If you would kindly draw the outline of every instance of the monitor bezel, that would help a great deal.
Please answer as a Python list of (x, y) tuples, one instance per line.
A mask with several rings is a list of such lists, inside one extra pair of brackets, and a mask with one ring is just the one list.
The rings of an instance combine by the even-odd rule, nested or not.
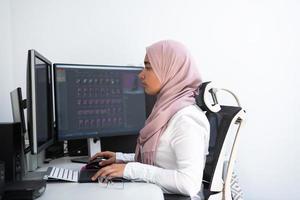
[[(103, 65), (88, 64), (84, 64), (58, 63), (53, 63), (53, 71), (54, 77), (53, 81), (54, 87), (54, 92), (55, 102), (58, 102), (57, 91), (56, 79), (57, 75), (56, 73), (57, 71), (56, 69), (60, 67), (67, 68), (83, 68), (83, 67), (87, 69), (100, 69), (98, 68), (106, 69), (104, 68), (111, 69), (119, 69), (123, 70), (126, 69), (141, 70), (145, 67), (137, 65), (109, 65), (101, 64)], [(123, 134), (118, 135), (112, 134), (114, 135), (108, 134), (97, 134), (99, 135), (89, 137), (85, 136), (81, 136), (70, 138), (60, 138), (59, 135), (59, 129), (58, 131), (59, 125), (59, 120), (56, 120), (56, 125), (55, 130), (57, 134), (57, 141), (74, 140), (81, 139), (94, 138), (98, 139), (104, 137), (124, 136), (127, 135), (138, 135), (140, 131), (134, 132), (127, 132), (125, 131), (121, 133)], [(58, 112), (57, 103), (55, 106), (55, 118), (58, 119)], [(146, 98), (146, 92), (145, 94), (145, 98)], [(146, 100), (145, 99), (145, 104), (146, 104)], [(146, 113), (146, 109), (145, 107), (145, 111)], [(145, 115), (145, 119), (146, 121), (146, 117)]]
[[(46, 58), (34, 49), (30, 49), (28, 52), (27, 75), (27, 128), (29, 139), (31, 150), (31, 154), (37, 154), (48, 147), (54, 143), (54, 113), (53, 107), (54, 109), (53, 94), (53, 80), (52, 63)], [(41, 60), (47, 64), (47, 90), (49, 99), (48, 110), (48, 130), (51, 138), (42, 145), (38, 146), (37, 135), (37, 128), (36, 105), (36, 91), (35, 82), (36, 78), (35, 69), (35, 57)]]

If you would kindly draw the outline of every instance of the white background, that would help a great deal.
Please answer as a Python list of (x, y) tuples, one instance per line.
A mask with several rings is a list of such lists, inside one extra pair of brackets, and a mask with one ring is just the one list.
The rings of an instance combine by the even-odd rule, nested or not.
[(113, 64), (117, 65), (142, 64), (146, 46), (163, 39), (176, 39), (186, 44), (195, 58), (205, 81), (212, 80), (216, 85), (231, 89), (238, 95), (247, 112), (248, 120), (242, 133), (237, 163), (237, 169), (246, 200), (277, 200), (282, 199), (295, 200), (300, 198), (299, 169), (299, 134), (299, 92), (300, 82), (298, 77), (300, 64), (300, 0), (235, 0), (229, 1), (217, 0), (213, 1), (187, 0), (126, 0), (43, 0), (0, 0), (0, 96), (1, 100), (0, 121), (12, 121), (9, 92), (18, 86), (22, 87), (25, 98), (27, 49), (35, 49), (53, 62), (97, 64)]

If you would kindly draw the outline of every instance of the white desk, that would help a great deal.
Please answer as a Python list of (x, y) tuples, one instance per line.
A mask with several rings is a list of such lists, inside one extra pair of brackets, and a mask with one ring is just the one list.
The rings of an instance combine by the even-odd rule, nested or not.
[(132, 199), (141, 200), (163, 200), (163, 194), (160, 188), (154, 184), (140, 183), (124, 183), (124, 189), (118, 189), (104, 188), (100, 187), (97, 183), (48, 183), (45, 193), (37, 200), (69, 200), (67, 199), (74, 200), (98, 200), (96, 199), (103, 200), (134, 200)]
[[(47, 183), (46, 191), (44, 193), (38, 200), (66, 200), (70, 199), (75, 200), (98, 200), (136, 200), (162, 200), (164, 199), (162, 190), (156, 185), (148, 183), (124, 183), (124, 189), (103, 188), (97, 183), (68, 183), (65, 182), (61, 183)], [(80, 169), (83, 164), (75, 163), (71, 163), (68, 157), (62, 158), (52, 161), (48, 164), (39, 169), (39, 171), (45, 171), (49, 165), (50, 166), (65, 167), (71, 169)]]

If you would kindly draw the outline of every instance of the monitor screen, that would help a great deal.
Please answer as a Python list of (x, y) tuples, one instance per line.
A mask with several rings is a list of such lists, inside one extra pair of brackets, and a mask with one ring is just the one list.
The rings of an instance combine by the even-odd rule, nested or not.
[(51, 62), (44, 57), (35, 50), (29, 50), (28, 55), (27, 87), (27, 95), (28, 129), (29, 137), (30, 141), (31, 151), (34, 154), (38, 153), (52, 144), (54, 140), (54, 128), (52, 87), (52, 72), (51, 68), (52, 66)]
[(60, 64), (54, 64), (55, 80), (56, 115), (57, 123), (58, 140), (64, 140), (88, 138), (94, 138), (127, 135), (138, 134), (140, 129), (144, 126), (146, 116), (145, 111), (145, 95), (141, 84), (138, 78), (138, 74), (142, 69), (141, 67), (117, 66)]

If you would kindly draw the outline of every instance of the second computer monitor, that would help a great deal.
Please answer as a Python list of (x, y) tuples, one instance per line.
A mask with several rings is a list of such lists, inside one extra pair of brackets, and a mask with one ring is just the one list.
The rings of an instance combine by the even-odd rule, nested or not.
[(48, 147), (54, 143), (54, 115), (53, 110), (54, 104), (53, 100), (52, 79), (52, 64), (50, 61), (35, 50), (32, 49), (28, 51), (27, 70), (27, 112), (27, 122), (28, 126), (27, 128), (29, 136), (30, 145), (32, 154), (37, 154)]
[(145, 113), (145, 96), (144, 91), (138, 79), (138, 74), (142, 69), (141, 67), (117, 66), (60, 64), (54, 64), (55, 80), (55, 86), (57, 125), (58, 140), (66, 140), (86, 138), (94, 138), (134, 134), (138, 134), (140, 129), (144, 126), (146, 116)]

